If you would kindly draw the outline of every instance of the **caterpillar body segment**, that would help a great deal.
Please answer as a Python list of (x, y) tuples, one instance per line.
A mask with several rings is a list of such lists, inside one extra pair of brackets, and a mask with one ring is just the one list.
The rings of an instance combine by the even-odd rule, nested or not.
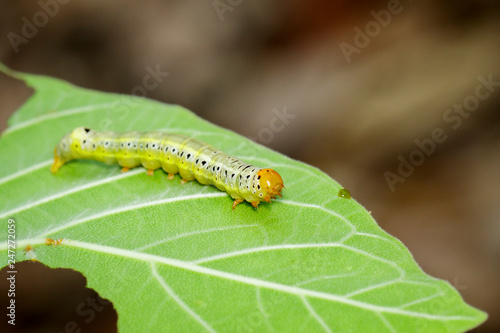
[(180, 173), (183, 182), (195, 180), (202, 184), (216, 186), (219, 190), (227, 192), (234, 200), (233, 209), (240, 203), (246, 200), (257, 208), (261, 201), (269, 202), (277, 196), (282, 196), (281, 192), (284, 187), (282, 178), (275, 170), (260, 168), (246, 163), (217, 149), (202, 141), (179, 134), (171, 134), (159, 131), (147, 132), (127, 132), (123, 133), (109, 132), (98, 132), (82, 126), (64, 136), (54, 150), (54, 162), (51, 168), (52, 173), (56, 173), (62, 165), (73, 160), (82, 159), (91, 159), (110, 164), (120, 164), (123, 173), (135, 167), (142, 166), (147, 169), (147, 174), (152, 175), (155, 170), (161, 168), (168, 174), (169, 179), (173, 179), (174, 174)]

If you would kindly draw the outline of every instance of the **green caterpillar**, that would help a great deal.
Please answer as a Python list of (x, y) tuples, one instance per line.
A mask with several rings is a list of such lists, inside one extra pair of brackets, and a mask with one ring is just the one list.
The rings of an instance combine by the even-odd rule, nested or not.
[(281, 192), (284, 187), (282, 178), (277, 172), (270, 168), (263, 169), (246, 163), (232, 156), (228, 155), (201, 141), (179, 134), (169, 134), (161, 131), (116, 133), (112, 132), (98, 132), (82, 126), (64, 136), (54, 150), (54, 162), (51, 168), (52, 173), (56, 173), (62, 165), (72, 160), (79, 159), (91, 159), (110, 164), (117, 163), (123, 167), (122, 172), (141, 165), (147, 169), (147, 174), (152, 176), (155, 169), (161, 168), (168, 173), (169, 179), (173, 179), (175, 174), (179, 173), (183, 183), (196, 179), (200, 184), (213, 185), (222, 191), (226, 192), (234, 199), (233, 210), (240, 203), (246, 200), (257, 208), (261, 201), (269, 202), (277, 196), (282, 196)]

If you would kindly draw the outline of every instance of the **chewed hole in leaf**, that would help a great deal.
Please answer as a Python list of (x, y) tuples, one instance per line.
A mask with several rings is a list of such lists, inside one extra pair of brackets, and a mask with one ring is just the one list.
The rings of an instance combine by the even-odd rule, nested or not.
[[(70, 269), (52, 269), (38, 262), (28, 261), (16, 263), (16, 270), (15, 279), (8, 280), (13, 274), (8, 273), (8, 266), (0, 269), (0, 290), (6, 291), (2, 293), (4, 309), (10, 305), (10, 299), (15, 300), (15, 326), (3, 325), (12, 331), (2, 329), (2, 332), (30, 332), (34, 331), (41, 332), (117, 332), (117, 315), (112, 303), (108, 300), (101, 298), (95, 290), (86, 287), (86, 278), (80, 273)], [(15, 296), (7, 298), (8, 290), (13, 290)], [(14, 286), (9, 282), (14, 281)]]

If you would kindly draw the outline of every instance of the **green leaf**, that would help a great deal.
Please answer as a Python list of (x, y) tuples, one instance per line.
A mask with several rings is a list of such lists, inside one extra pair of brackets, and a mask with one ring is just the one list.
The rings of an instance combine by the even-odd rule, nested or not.
[[(180, 106), (168, 105), (141, 98), (85, 90), (53, 78), (15, 73), (1, 65), (2, 72), (23, 80), (36, 92), (10, 119), (9, 126), (0, 139), (1, 220), (14, 219), (17, 241), (17, 261), (27, 260), (23, 248), (32, 244), (37, 259), (48, 266), (71, 268), (84, 274), (90, 287), (112, 302), (118, 314), (118, 327), (121, 332), (151, 332), (155, 331), (212, 332), (462, 332), (484, 322), (486, 314), (465, 304), (458, 293), (450, 284), (424, 274), (401, 242), (382, 231), (363, 207), (344, 193), (339, 197), (340, 185), (319, 170), (281, 155), (236, 134), (208, 123)], [(189, 135), (258, 166), (275, 168), (285, 181), (284, 198), (262, 204), (257, 211), (247, 203), (240, 204), (233, 213), (230, 197), (213, 187), (192, 182), (182, 185), (179, 180), (169, 181), (163, 171), (158, 170), (149, 178), (141, 167), (123, 174), (118, 166), (109, 166), (93, 161), (76, 161), (63, 166), (55, 176), (49, 172), (53, 149), (63, 135), (78, 126), (87, 126), (97, 130), (138, 131), (161, 130)], [(7, 241), (0, 244), (2, 267), (7, 264)], [(64, 239), (58, 246), (45, 246), (46, 238)]]

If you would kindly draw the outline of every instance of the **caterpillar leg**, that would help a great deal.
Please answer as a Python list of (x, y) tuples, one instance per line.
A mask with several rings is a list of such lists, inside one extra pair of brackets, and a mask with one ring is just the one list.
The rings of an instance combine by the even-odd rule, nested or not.
[(168, 178), (169, 180), (173, 180), (175, 178), (175, 174), (173, 173), (168, 173)]
[(235, 199), (232, 206), (233, 211), (235, 210), (236, 206), (244, 201), (244, 199)]
[(261, 201), (252, 201), (251, 203), (253, 207), (257, 209), (260, 202)]
[(147, 174), (149, 176), (153, 176), (154, 174), (154, 169), (147, 169), (146, 175)]
[(180, 182), (181, 184), (185, 184), (185, 183), (189, 182), (189, 180), (183, 179), (181, 179)]
[(121, 172), (126, 172), (130, 170), (130, 168), (128, 167), (123, 167), (121, 170)]

